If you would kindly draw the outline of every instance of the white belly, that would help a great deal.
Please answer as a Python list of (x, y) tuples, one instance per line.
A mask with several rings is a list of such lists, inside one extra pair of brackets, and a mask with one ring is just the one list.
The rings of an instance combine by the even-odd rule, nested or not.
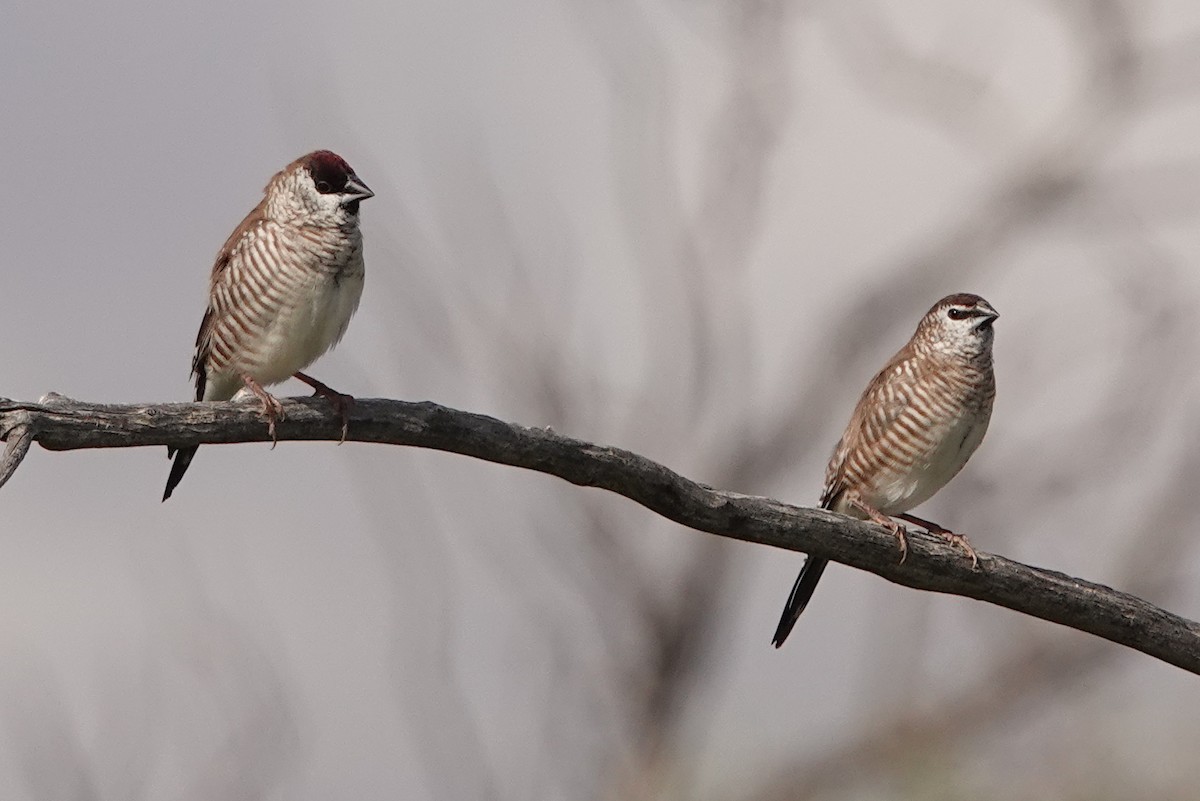
[(335, 278), (330, 274), (313, 273), (309, 281), (301, 286), (281, 303), (265, 329), (233, 354), (226, 366), (217, 373), (209, 372), (204, 395), (204, 400), (227, 400), (243, 387), (242, 374), (248, 374), (263, 386), (280, 383), (308, 366), (336, 344), (344, 334), (361, 298), (364, 281), (363, 273), (358, 271)]
[(872, 492), (863, 494), (866, 502), (885, 514), (897, 514), (909, 511), (927, 500), (949, 482), (962, 468), (981, 442), (987, 427), (987, 420), (969, 415), (954, 421), (937, 440), (937, 446), (925, 453), (918, 455), (911, 468), (900, 473), (885, 472), (878, 477)]
[(338, 278), (325, 275), (314, 276), (314, 283), (306, 292), (298, 293), (296, 302), (284, 307), (266, 331), (261, 343), (247, 359), (247, 370), (260, 384), (267, 385), (279, 383), (307, 367), (336, 344), (342, 338), (359, 303), (363, 287), (363, 274)]

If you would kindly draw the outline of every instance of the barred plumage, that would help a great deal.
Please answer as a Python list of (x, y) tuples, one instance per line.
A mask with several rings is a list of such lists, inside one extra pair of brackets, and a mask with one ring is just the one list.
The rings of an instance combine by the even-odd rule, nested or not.
[[(364, 276), (363, 246), (358, 221), (359, 202), (374, 196), (343, 159), (330, 151), (315, 151), (296, 160), (274, 176), (265, 188), (263, 199), (231, 234), (219, 253), (210, 280), (209, 303), (198, 334), (192, 365), (197, 401), (228, 400), (245, 386), (260, 399), (273, 437), (275, 421), (281, 414), (280, 403), (262, 388), (295, 376), (332, 400), (344, 414), (350, 399), (300, 372), (338, 342), (344, 334), (361, 298)], [(163, 498), (169, 498), (195, 455), (196, 447), (173, 450), (175, 458)]]
[[(974, 552), (965, 538), (906, 513), (932, 496), (958, 473), (983, 439), (991, 414), (995, 391), (991, 352), (996, 311), (979, 296), (963, 293), (942, 298), (922, 319), (910, 341), (879, 372), (864, 391), (828, 465), (820, 503), (823, 508), (879, 523), (894, 531), (900, 544), (902, 560), (908, 549), (903, 528), (889, 517), (894, 516), (923, 526), (962, 547), (975, 560)], [(794, 585), (772, 643), (781, 646), (813, 593), (828, 560), (809, 556)]]

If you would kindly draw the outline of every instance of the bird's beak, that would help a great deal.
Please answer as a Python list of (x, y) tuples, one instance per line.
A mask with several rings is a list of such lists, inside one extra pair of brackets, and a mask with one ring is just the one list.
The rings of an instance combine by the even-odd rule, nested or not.
[(352, 174), (348, 178), (343, 193), (349, 200), (359, 200), (371, 198), (374, 194), (357, 176)]
[(990, 327), (995, 320), (1000, 316), (996, 310), (985, 302), (976, 305), (976, 311), (980, 313), (981, 321), (978, 323), (977, 328), (983, 328)]

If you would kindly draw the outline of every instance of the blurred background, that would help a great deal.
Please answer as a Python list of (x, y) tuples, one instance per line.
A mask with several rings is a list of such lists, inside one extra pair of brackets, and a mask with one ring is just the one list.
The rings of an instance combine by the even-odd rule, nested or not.
[[(1182, 0), (908, 1), (542, 0), (246, 4), (195, 0), (171, 4), (11, 3), (0, 14), (0, 133), (7, 187), (0, 195), (0, 395), (31, 401), (50, 391), (101, 403), (188, 400), (188, 369), (213, 257), (274, 171), (320, 146), (342, 153), (378, 195), (362, 207), (369, 280), (348, 338), (310, 372), (345, 393), (437, 402), (634, 450), (715, 487), (814, 504), (827, 458), (861, 390), (935, 300), (953, 291), (979, 292), (997, 307), (997, 405), (987, 440), (964, 473), (917, 513), (969, 535), (978, 548), (1113, 585), (1192, 618), (1200, 617), (1198, 392), (1200, 269), (1200, 5)], [(204, 447), (172, 501), (158, 503), (169, 466), (164, 449), (31, 455), (0, 496), (0, 797), (7, 799), (942, 799), (1195, 799), (1200, 781), (1200, 695), (1195, 677), (1118, 646), (981, 603), (913, 591), (834, 565), (784, 649), (769, 641), (802, 557), (680, 529), (620, 497), (453, 455), (379, 446), (287, 443)]]

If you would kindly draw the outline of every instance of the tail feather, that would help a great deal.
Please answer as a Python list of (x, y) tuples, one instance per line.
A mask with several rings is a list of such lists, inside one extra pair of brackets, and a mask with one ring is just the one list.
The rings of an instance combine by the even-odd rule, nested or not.
[(813, 594), (823, 572), (828, 563), (827, 559), (809, 556), (802, 568), (792, 589), (773, 638), (772, 644), (778, 649), (784, 643)]
[(174, 455), (174, 460), (168, 478), (162, 500), (168, 500), (182, 479), (197, 451), (198, 445), (174, 449), (168, 449), (168, 456)]

